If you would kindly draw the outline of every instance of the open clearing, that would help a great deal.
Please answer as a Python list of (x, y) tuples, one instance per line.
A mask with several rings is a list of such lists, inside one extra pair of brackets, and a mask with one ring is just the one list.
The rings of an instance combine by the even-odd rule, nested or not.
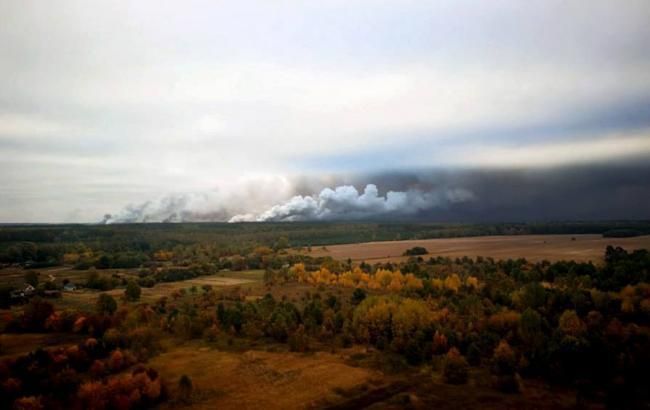
[[(157, 283), (153, 288), (141, 288), (142, 291), (140, 301), (152, 303), (164, 296), (169, 296), (176, 291), (183, 289), (188, 289), (194, 286), (199, 289), (205, 285), (209, 285), (215, 288), (219, 288), (250, 285), (255, 285), (261, 282), (264, 272), (260, 270), (251, 270), (253, 271), (231, 272), (224, 272), (212, 275), (199, 277), (182, 281)], [(81, 308), (94, 304), (100, 291), (88, 289), (83, 289), (73, 292), (63, 292), (63, 298), (51, 300), (60, 308)], [(118, 298), (124, 295), (124, 288), (117, 288), (104, 292)]]
[(531, 261), (550, 260), (548, 261), (571, 260), (584, 262), (591, 261), (598, 263), (602, 261), (605, 249), (609, 245), (622, 247), (628, 250), (639, 249), (650, 249), (650, 236), (642, 236), (630, 238), (604, 238), (600, 235), (525, 235), (452, 238), (375, 242), (329, 246), (325, 248), (314, 248), (306, 254), (313, 256), (329, 256), (339, 260), (367, 261), (371, 262), (402, 261), (407, 259), (402, 253), (415, 246), (425, 247), (429, 253), (426, 257), (435, 256), (458, 257), (466, 256), (471, 257), (491, 257), (495, 259), (525, 258)]
[(189, 345), (174, 349), (151, 360), (149, 364), (159, 370), (164, 379), (170, 381), (170, 387), (173, 391), (181, 375), (186, 374), (190, 377), (196, 390), (195, 396), (191, 408), (198, 409), (233, 408), (244, 409), (285, 409), (313, 407), (320, 400), (334, 394), (335, 389), (350, 389), (368, 382), (381, 375), (373, 370), (353, 367), (345, 364), (341, 356), (329, 353), (320, 352), (309, 355), (283, 352), (249, 351), (243, 353), (221, 351), (195, 345)]

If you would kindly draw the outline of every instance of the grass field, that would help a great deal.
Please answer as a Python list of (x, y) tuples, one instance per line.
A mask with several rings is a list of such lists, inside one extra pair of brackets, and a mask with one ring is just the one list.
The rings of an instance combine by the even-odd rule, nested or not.
[(607, 245), (620, 246), (628, 250), (639, 249), (650, 249), (650, 236), (642, 236), (630, 238), (605, 238), (600, 235), (584, 234), (586, 235), (529, 235), (495, 236), (394, 241), (338, 245), (316, 248), (306, 254), (313, 256), (329, 256), (339, 260), (351, 259), (355, 261), (381, 262), (406, 260), (403, 254), (406, 250), (415, 246), (425, 247), (430, 254), (425, 257), (434, 256), (459, 257), (465, 256), (472, 257), (483, 256), (497, 259), (524, 258), (533, 261), (550, 260), (548, 261), (568, 260), (601, 262)]

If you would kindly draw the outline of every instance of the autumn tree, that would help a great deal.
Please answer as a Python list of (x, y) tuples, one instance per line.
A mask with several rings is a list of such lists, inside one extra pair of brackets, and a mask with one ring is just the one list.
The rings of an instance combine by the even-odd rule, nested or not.
[(23, 313), (22, 323), (24, 328), (27, 330), (39, 330), (44, 329), (47, 320), (54, 312), (54, 308), (52, 304), (38, 297), (34, 297), (25, 307)]
[(453, 384), (463, 384), (467, 383), (468, 377), (468, 364), (466, 360), (456, 348), (451, 348), (445, 357), (443, 368), (443, 376), (446, 383)]
[(586, 326), (577, 314), (575, 310), (565, 310), (560, 317), (558, 323), (558, 328), (565, 334), (571, 336), (579, 336), (583, 334), (586, 330)]
[(517, 364), (517, 358), (515, 353), (506, 340), (501, 340), (494, 351), (491, 370), (495, 377), (495, 386), (500, 390), (506, 392), (515, 392), (519, 390), (519, 388), (515, 373)]

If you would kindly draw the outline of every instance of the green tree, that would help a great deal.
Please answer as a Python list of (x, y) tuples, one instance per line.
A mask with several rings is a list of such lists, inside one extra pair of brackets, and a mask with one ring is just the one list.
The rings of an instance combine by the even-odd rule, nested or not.
[(110, 294), (103, 293), (99, 295), (96, 305), (96, 309), (98, 313), (103, 314), (113, 314), (117, 309), (117, 303), (114, 298)]
[(522, 288), (521, 300), (524, 307), (529, 308), (536, 309), (541, 307), (545, 305), (546, 301), (546, 291), (542, 285), (538, 282), (534, 282), (529, 284), (528, 284)]
[(136, 301), (140, 299), (141, 293), (141, 289), (139, 285), (134, 281), (130, 280), (127, 284), (124, 295), (127, 301)]
[(351, 302), (353, 305), (357, 305), (361, 303), (366, 297), (366, 293), (363, 289), (359, 288), (356, 288), (353, 293), (352, 296)]
[(523, 342), (530, 348), (536, 348), (542, 344), (543, 342), (544, 335), (542, 331), (542, 319), (540, 314), (536, 311), (528, 307), (523, 313), (520, 318), (519, 327), (519, 334)]

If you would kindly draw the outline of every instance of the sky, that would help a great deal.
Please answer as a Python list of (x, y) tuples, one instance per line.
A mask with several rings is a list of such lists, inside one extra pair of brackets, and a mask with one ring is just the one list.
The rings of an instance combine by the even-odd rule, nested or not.
[(43, 222), (276, 221), (357, 219), (472, 220), (617, 219), (650, 218), (650, 36), (650, 3), (646, 0), (557, 0), (327, 1), (61, 1), (0, 0), (0, 222)]

